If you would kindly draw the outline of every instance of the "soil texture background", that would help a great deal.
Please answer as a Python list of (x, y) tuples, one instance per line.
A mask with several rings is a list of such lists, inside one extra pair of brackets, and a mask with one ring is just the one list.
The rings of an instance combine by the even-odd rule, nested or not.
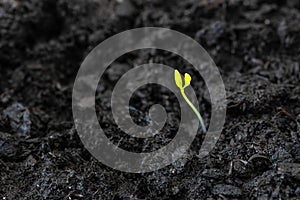
[[(300, 199), (300, 14), (300, 2), (296, 0), (205, 0), (201, 1), (185, 0), (145, 0), (0, 0), (0, 198), (7, 199)], [(142, 174), (123, 173), (105, 166), (95, 159), (83, 146), (74, 127), (72, 112), (72, 88), (78, 70), (85, 56), (102, 41), (124, 30), (145, 26), (164, 27), (179, 31), (198, 41), (208, 52), (220, 70), (226, 88), (227, 98), (227, 111), (226, 122), (220, 138), (213, 151), (203, 159), (199, 159), (195, 156), (203, 138), (200, 130), (187, 156), (158, 171)], [(193, 77), (192, 86), (197, 93), (200, 104), (200, 111), (208, 125), (210, 114), (210, 98), (201, 76), (180, 57), (163, 51), (151, 49), (131, 52), (121, 57), (112, 64), (99, 83), (96, 98), (99, 122), (105, 129), (106, 135), (122, 148), (137, 152), (156, 150), (170, 142), (176, 133), (180, 110), (179, 105), (173, 93), (157, 85), (151, 85), (140, 88), (132, 97), (130, 113), (137, 124), (146, 125), (150, 122), (147, 113), (149, 106), (157, 102), (164, 106), (169, 115), (168, 122), (159, 135), (151, 140), (133, 140), (119, 131), (112, 117), (110, 107), (110, 96), (114, 86), (120, 77), (134, 66), (151, 62), (166, 64), (175, 68), (182, 67), (181, 71), (190, 73)]]

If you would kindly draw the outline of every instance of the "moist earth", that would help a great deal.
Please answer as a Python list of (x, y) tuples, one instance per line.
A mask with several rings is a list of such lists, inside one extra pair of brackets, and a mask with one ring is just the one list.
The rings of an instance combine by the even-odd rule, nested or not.
[[(25, 0), (1, 0), (0, 6), (0, 197), (4, 199), (265, 199), (300, 199), (300, 68), (299, 64), (300, 44), (300, 3), (296, 0), (285, 1), (257, 0), (250, 1), (232, 0), (213, 0), (209, 1), (175, 0), (170, 1), (154, 0), (143, 1), (135, 0)], [(98, 161), (85, 149), (75, 129), (72, 114), (72, 89), (78, 69), (86, 55), (102, 41), (122, 31), (145, 26), (165, 27), (182, 32), (199, 42), (208, 52), (218, 66), (225, 85), (227, 97), (227, 113), (225, 126), (213, 151), (201, 160), (196, 155), (204, 136), (199, 128), (197, 136), (186, 156), (166, 167), (155, 172), (139, 174), (126, 173), (111, 169)], [(150, 123), (148, 115), (149, 106), (155, 103), (163, 104), (168, 114), (168, 122), (157, 137), (151, 140), (132, 140), (118, 129), (111, 115), (110, 102), (111, 91), (120, 77), (134, 66), (151, 62), (166, 64), (175, 68), (182, 67), (182, 72), (189, 72), (193, 77), (192, 86), (197, 93), (200, 104), (200, 111), (208, 125), (210, 114), (210, 97), (202, 78), (188, 63), (178, 56), (161, 50), (139, 50), (124, 55), (114, 62), (106, 72), (98, 86), (96, 98), (96, 108), (101, 126), (105, 127), (105, 133), (116, 144), (125, 149), (137, 152), (157, 150), (172, 140), (180, 122), (180, 108), (174, 94), (166, 89), (156, 85), (148, 85), (135, 92), (130, 103), (130, 112), (133, 119), (138, 125), (146, 125)]]

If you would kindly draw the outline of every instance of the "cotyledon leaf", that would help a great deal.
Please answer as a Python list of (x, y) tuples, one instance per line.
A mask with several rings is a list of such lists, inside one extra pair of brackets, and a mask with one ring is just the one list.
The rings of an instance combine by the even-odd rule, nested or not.
[(175, 78), (175, 82), (178, 88), (183, 88), (182, 79), (180, 74), (178, 70), (175, 70), (175, 74), (174, 72)]
[(190, 85), (191, 80), (192, 80), (191, 76), (187, 73), (186, 72), (184, 77), (185, 79), (185, 83), (184, 88)]

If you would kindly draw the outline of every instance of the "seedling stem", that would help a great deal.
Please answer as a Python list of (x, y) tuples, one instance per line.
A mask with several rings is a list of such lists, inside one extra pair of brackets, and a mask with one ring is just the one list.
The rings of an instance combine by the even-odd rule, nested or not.
[(180, 74), (177, 69), (176, 71), (175, 69), (175, 82), (177, 86), (180, 90), (181, 94), (182, 95), (184, 99), (191, 108), (196, 115), (199, 120), (202, 127), (204, 133), (208, 132), (207, 131), (207, 130), (202, 117), (200, 113), (199, 112), (186, 95), (184, 91), (185, 88), (190, 85), (191, 80), (191, 76), (187, 73), (186, 72), (184, 77), (185, 79), (185, 84), (183, 87), (182, 83), (182, 79)]

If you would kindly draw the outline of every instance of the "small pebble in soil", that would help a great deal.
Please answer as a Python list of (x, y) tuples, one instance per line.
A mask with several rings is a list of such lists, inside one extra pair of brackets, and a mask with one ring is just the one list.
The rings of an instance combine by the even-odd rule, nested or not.
[(12, 143), (8, 140), (5, 139), (7, 138), (4, 138), (0, 137), (0, 156), (1, 158), (6, 157), (4, 158), (8, 157), (12, 157), (16, 154), (16, 150)]
[(30, 132), (31, 125), (30, 116), (29, 110), (20, 103), (14, 103), (3, 111), (3, 114), (8, 117), (9, 121), (10, 121), (10, 125), (13, 131), (17, 133), (20, 136), (25, 137), (29, 136)]
[(214, 186), (212, 190), (212, 192), (214, 195), (218, 195), (233, 196), (240, 196), (242, 193), (241, 189), (240, 189), (237, 187), (231, 185), (219, 184), (215, 186)]
[(202, 173), (203, 176), (209, 178), (219, 179), (225, 176), (225, 173), (222, 171), (218, 169), (205, 169)]
[(277, 151), (273, 154), (271, 158), (272, 158), (272, 161), (281, 161), (279, 162), (287, 161), (292, 159), (292, 157), (284, 148), (280, 147), (279, 147)]
[(80, 183), (77, 183), (76, 189), (79, 190), (83, 190), (84, 189), (83, 184), (83, 182), (78, 182)]
[(183, 170), (185, 165), (185, 161), (183, 159), (180, 159), (176, 160), (176, 161), (172, 163), (172, 166), (179, 172)]

